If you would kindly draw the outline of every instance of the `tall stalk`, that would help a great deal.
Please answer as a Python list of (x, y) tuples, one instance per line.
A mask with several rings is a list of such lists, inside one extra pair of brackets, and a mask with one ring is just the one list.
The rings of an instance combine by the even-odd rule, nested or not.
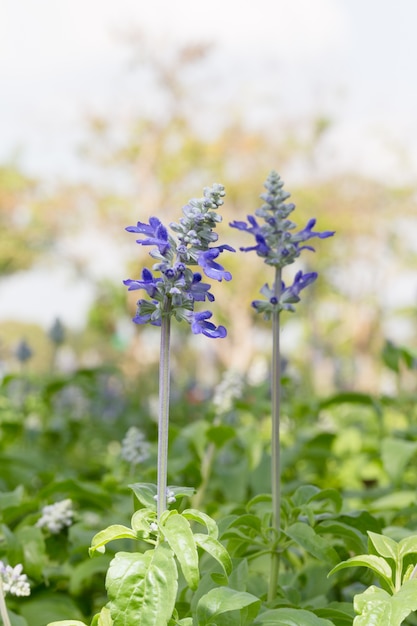
[[(272, 316), (272, 331), (273, 339), (271, 381), (272, 440), (271, 445), (271, 477), (272, 499), (272, 526), (275, 532), (275, 548), (272, 553), (268, 597), (268, 601), (275, 599), (278, 582), (280, 561), (279, 544), (281, 517), (281, 476), (280, 453), (280, 419), (281, 375), (280, 344), (280, 312), (276, 309)], [(275, 274), (274, 295), (278, 302), (281, 291), (281, 268), (276, 268)]]
[(11, 626), (11, 624), (6, 605), (2, 579), (0, 574), (0, 615), (4, 626)]
[(171, 306), (171, 302), (167, 299), (161, 321), (160, 359), (159, 376), (159, 408), (158, 431), (158, 458), (157, 481), (157, 514), (158, 520), (167, 507), (167, 479), (168, 457), (169, 414), (170, 382), (170, 339), (171, 317), (170, 312)]

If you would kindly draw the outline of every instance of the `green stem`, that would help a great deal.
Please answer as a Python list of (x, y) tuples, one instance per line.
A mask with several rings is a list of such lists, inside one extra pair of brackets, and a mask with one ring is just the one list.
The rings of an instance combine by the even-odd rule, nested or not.
[(11, 624), (8, 613), (5, 601), (5, 598), (2, 579), (0, 574), (0, 615), (4, 626), (11, 626)]
[(169, 415), (170, 379), (170, 334), (171, 318), (170, 314), (171, 306), (171, 302), (167, 299), (162, 317), (161, 326), (160, 358), (159, 381), (159, 409), (158, 432), (158, 465), (157, 488), (157, 514), (158, 520), (167, 507), (167, 487), (168, 453)]
[[(271, 453), (271, 477), (272, 499), (272, 526), (275, 531), (275, 537), (276, 547), (273, 551), (271, 557), (271, 565), (268, 595), (268, 601), (273, 601), (276, 596), (278, 583), (280, 560), (280, 556), (278, 545), (280, 535), (281, 515), (281, 479), (280, 456), (280, 405), (281, 375), (280, 352), (280, 314), (278, 311), (273, 314), (272, 323), (273, 344), (272, 357), (271, 386), (272, 432)], [(275, 277), (274, 295), (279, 300), (281, 289), (281, 268), (276, 268)]]

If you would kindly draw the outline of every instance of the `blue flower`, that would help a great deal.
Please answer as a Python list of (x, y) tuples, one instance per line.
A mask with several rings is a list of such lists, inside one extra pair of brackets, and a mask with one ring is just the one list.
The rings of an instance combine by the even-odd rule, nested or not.
[(169, 241), (168, 232), (165, 226), (161, 223), (159, 219), (155, 217), (151, 217), (148, 224), (138, 222), (136, 227), (134, 226), (130, 226), (125, 229), (129, 232), (134, 232), (148, 235), (148, 238), (135, 240), (142, 245), (153, 245), (157, 246), (159, 251), (162, 256), (165, 256), (166, 252), (170, 249), (170, 245)]
[(212, 313), (209, 311), (202, 311), (204, 312), (193, 313), (189, 316), (191, 327), (191, 329), (194, 334), (202, 334), (208, 337), (215, 338), (222, 338), (226, 337), (227, 333), (225, 327), (220, 325), (216, 329), (216, 326), (211, 322), (206, 321), (212, 317)]
[(205, 301), (206, 298), (211, 302), (215, 300), (214, 295), (210, 293), (210, 285), (201, 282), (202, 278), (201, 274), (197, 273), (194, 273), (192, 283), (189, 288), (189, 293), (194, 301)]
[(316, 280), (319, 275), (315, 272), (307, 273), (303, 274), (301, 270), (296, 273), (292, 286), (286, 287), (284, 282), (282, 282), (279, 302), (282, 304), (282, 308), (289, 310), (293, 310), (295, 309), (289, 305), (300, 301), (299, 293), (303, 289)]
[(143, 289), (147, 292), (150, 297), (154, 297), (158, 290), (158, 284), (163, 280), (160, 278), (154, 278), (152, 272), (145, 267), (142, 271), (142, 280), (136, 280), (128, 279), (123, 281), (124, 285), (128, 286), (128, 291)]
[[(303, 242), (314, 237), (319, 237), (317, 238), (324, 239), (330, 237), (334, 235), (334, 231), (328, 231), (318, 232), (312, 230), (316, 223), (316, 219), (312, 217), (308, 222), (305, 228), (292, 236), (292, 242), (295, 243)], [(310, 246), (303, 246), (298, 248), (300, 250), (304, 249), (315, 250)]]
[(227, 245), (223, 245), (213, 248), (211, 248), (199, 254), (198, 259), (198, 263), (206, 275), (216, 280), (221, 281), (223, 280), (230, 281), (232, 276), (229, 272), (224, 270), (224, 267), (214, 261), (224, 249), (234, 251), (234, 249)]

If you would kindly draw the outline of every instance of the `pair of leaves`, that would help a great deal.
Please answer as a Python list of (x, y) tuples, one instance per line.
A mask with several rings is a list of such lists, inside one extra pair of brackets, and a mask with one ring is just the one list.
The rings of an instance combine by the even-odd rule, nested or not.
[[(417, 535), (412, 535), (403, 539), (398, 543), (389, 537), (374, 532), (368, 531), (368, 535), (373, 547), (378, 554), (358, 555), (336, 565), (329, 574), (329, 576), (336, 572), (349, 567), (364, 566), (369, 568), (375, 572), (386, 584), (392, 593), (399, 591), (406, 575), (403, 571), (403, 561), (405, 557), (411, 554), (417, 554)], [(391, 560), (392, 565), (386, 560), (387, 559)]]

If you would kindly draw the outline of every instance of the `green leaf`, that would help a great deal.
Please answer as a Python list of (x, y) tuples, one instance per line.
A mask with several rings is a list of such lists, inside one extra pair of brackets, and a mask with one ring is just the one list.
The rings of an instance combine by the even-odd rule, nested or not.
[(145, 507), (156, 511), (157, 505), (155, 498), (157, 492), (157, 488), (155, 484), (149, 483), (134, 483), (127, 486), (132, 490), (134, 494), (141, 504)]
[(401, 540), (398, 545), (398, 549), (399, 557), (402, 558), (409, 554), (417, 554), (417, 535), (412, 535)]
[(175, 605), (178, 584), (177, 582), (178, 574), (172, 549), (161, 543), (153, 550), (149, 550), (143, 554), (119, 552), (112, 561), (107, 574), (106, 583), (109, 599), (108, 607), (115, 626), (164, 626), (171, 618)]
[(69, 588), (70, 594), (75, 596), (82, 595), (91, 585), (91, 580), (95, 575), (100, 574), (104, 577), (109, 565), (111, 558), (107, 555), (98, 555), (93, 559), (85, 560), (78, 564), (72, 569), (69, 582)]
[(95, 615), (92, 621), (90, 626), (113, 626), (113, 620), (112, 620), (110, 611), (107, 607), (103, 607), (100, 612), (100, 613)]
[(343, 539), (345, 545), (351, 550), (357, 553), (359, 553), (367, 549), (364, 535), (357, 529), (349, 525), (337, 520), (324, 520), (318, 524), (315, 528), (316, 533), (321, 534), (319, 535), (331, 534), (338, 538)]
[(99, 615), (98, 619), (97, 626), (113, 626), (114, 623), (111, 617), (111, 613), (109, 609), (107, 607), (103, 607)]
[(310, 554), (320, 560), (323, 560), (331, 564), (334, 564), (338, 562), (340, 558), (335, 549), (330, 545), (328, 541), (316, 533), (312, 527), (302, 522), (297, 522), (290, 526), (284, 531), (286, 535), (292, 539), (306, 550)]
[(374, 547), (380, 556), (387, 558), (390, 558), (397, 562), (398, 554), (398, 544), (394, 540), (387, 536), (368, 531), (368, 535)]
[[(11, 626), (28, 626), (28, 621), (27, 623), (26, 619), (21, 616), (16, 614), (12, 611), (8, 609), (9, 619), (10, 617)], [(85, 626), (84, 624), (81, 626)]]
[(112, 525), (101, 531), (94, 536), (89, 551), (90, 556), (96, 552), (105, 553), (105, 545), (110, 541), (123, 538), (130, 538), (136, 540), (138, 535), (132, 529), (125, 526), (116, 524), (117, 525)]
[(32, 578), (38, 581), (42, 580), (43, 568), (46, 566), (48, 558), (46, 554), (45, 539), (41, 529), (35, 526), (23, 526), (16, 531), (16, 537), (23, 551), (23, 558), (25, 573)]
[(86, 626), (85, 623), (77, 620), (62, 620), (64, 621), (58, 621), (51, 622), (46, 626)]
[(33, 597), (27, 599), (18, 606), (21, 614), (27, 621), (30, 626), (44, 626), (47, 624), (53, 623), (68, 615), (74, 615), (74, 619), (67, 621), (67, 625), (84, 626), (86, 625), (80, 621), (83, 616), (81, 612), (73, 600), (66, 595), (54, 591), (54, 593), (46, 592), (42, 592)]
[(204, 526), (207, 530), (208, 534), (215, 539), (219, 538), (218, 537), (218, 528), (216, 523), (211, 517), (204, 513), (198, 510), (194, 509), (186, 509), (182, 512), (182, 516), (189, 520), (197, 522)]
[(225, 424), (217, 424), (219, 425), (214, 425), (208, 428), (207, 432), (206, 430), (207, 439), (215, 444), (218, 448), (220, 447), (229, 440), (236, 437), (236, 430), (232, 426)]
[(396, 626), (400, 626), (405, 618), (412, 612), (417, 610), (417, 579), (406, 581), (397, 593), (392, 596), (379, 587), (371, 586), (363, 593), (355, 596), (354, 601), (354, 606), (355, 610), (358, 614), (353, 623), (354, 626)]
[(161, 516), (160, 523), (160, 528), (170, 546), (179, 562), (184, 576), (190, 588), (196, 591), (200, 578), (198, 563), (198, 554), (195, 539), (188, 520), (176, 511), (168, 511)]
[(329, 572), (328, 576), (329, 576), (343, 569), (351, 567), (359, 567), (363, 566), (369, 568), (382, 577), (388, 584), (391, 589), (393, 589), (392, 578), (392, 570), (391, 568), (384, 558), (374, 555), (360, 555), (349, 559), (338, 564)]
[(224, 613), (232, 611), (239, 611), (247, 607), (252, 607), (251, 613), (252, 619), (257, 613), (260, 606), (260, 600), (256, 597), (246, 592), (237, 591), (227, 587), (220, 587), (211, 590), (206, 594), (200, 598), (197, 607), (197, 612), (198, 626), (212, 625), (216, 624), (216, 618)]
[(216, 560), (218, 561), (224, 570), (226, 575), (230, 575), (233, 568), (231, 558), (227, 550), (219, 541), (208, 535), (199, 533), (194, 533), (194, 539), (198, 547), (202, 548), (206, 552)]
[(395, 491), (370, 502), (367, 507), (370, 513), (378, 512), (388, 511), (390, 512), (404, 509), (415, 504), (415, 490), (404, 490), (402, 491)]
[(150, 530), (150, 524), (156, 521), (156, 511), (152, 509), (146, 508), (142, 508), (134, 513), (131, 519), (131, 525), (136, 534), (146, 538), (149, 534)]
[(292, 608), (280, 608), (267, 611), (258, 616), (254, 622), (254, 626), (333, 626), (333, 623), (326, 619), (319, 617), (310, 611)]
[(417, 442), (409, 441), (397, 438), (387, 437), (382, 440), (381, 447), (381, 457), (384, 468), (388, 476), (394, 483), (398, 483), (402, 478), (404, 470), (414, 455), (417, 449)]

